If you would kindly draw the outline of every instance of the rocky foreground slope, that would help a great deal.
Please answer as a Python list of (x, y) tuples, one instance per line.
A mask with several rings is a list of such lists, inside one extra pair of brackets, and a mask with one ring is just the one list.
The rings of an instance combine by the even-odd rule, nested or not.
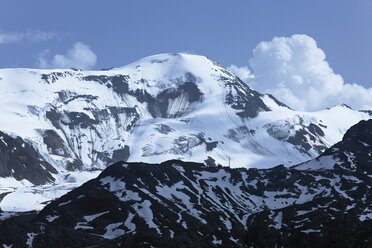
[(269, 169), (236, 169), (224, 167), (213, 167), (202, 164), (174, 160), (158, 164), (132, 163), (118, 162), (108, 167), (97, 177), (49, 204), (39, 213), (26, 213), (11, 217), (4, 217), (10, 213), (4, 213), (0, 225), (0, 241), (5, 245), (41, 247), (80, 247), (84, 246), (105, 247), (299, 247), (370, 247), (372, 243), (372, 120), (362, 121), (348, 130), (343, 139), (315, 160), (290, 168), (279, 166)]

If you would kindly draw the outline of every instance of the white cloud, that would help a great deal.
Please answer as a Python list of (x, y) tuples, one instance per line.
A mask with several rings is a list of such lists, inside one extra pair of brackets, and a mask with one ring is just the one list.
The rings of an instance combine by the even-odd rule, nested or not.
[(250, 80), (250, 79), (254, 77), (253, 75), (247, 66), (245, 66), (239, 67), (233, 64), (234, 65), (230, 65), (227, 69), (233, 73), (237, 76), (242, 80), (246, 82)]
[(26, 40), (35, 42), (38, 41), (43, 41), (52, 39), (57, 37), (57, 34), (53, 32), (36, 31), (18, 32), (4, 32), (0, 31), (0, 44), (6, 44), (18, 42)]
[(254, 75), (248, 67), (249, 66), (242, 66), (240, 67), (233, 64), (226, 68), (228, 69), (228, 70), (238, 77), (244, 82), (252, 88), (256, 89), (257, 87), (255, 86), (257, 86), (254, 79)]
[(92, 68), (96, 65), (97, 57), (95, 53), (91, 50), (89, 46), (80, 42), (78, 42), (73, 45), (73, 47), (67, 51), (66, 55), (57, 54), (53, 56), (53, 57), (49, 62), (46, 58), (49, 51), (42, 52), (39, 56), (39, 64), (41, 68), (70, 68), (72, 67), (82, 69), (87, 69)]
[(0, 44), (12, 43), (20, 41), (22, 39), (20, 35), (15, 33), (4, 33), (0, 32)]
[(357, 109), (362, 109), (371, 108), (372, 104), (372, 88), (367, 89), (362, 86), (355, 84), (345, 84), (342, 77), (334, 72), (326, 60), (325, 53), (317, 45), (314, 39), (306, 35), (294, 35), (291, 37), (275, 37), (272, 41), (259, 43), (253, 51), (253, 57), (248, 61), (254, 74), (254, 83), (248, 81), (248, 84), (260, 92), (271, 93), (281, 101), (298, 110), (317, 110), (334, 105), (345, 103)]

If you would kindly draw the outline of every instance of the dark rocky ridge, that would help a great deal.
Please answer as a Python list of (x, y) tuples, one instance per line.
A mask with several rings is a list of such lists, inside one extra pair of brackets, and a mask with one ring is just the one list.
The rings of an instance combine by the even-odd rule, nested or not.
[[(167, 111), (170, 101), (182, 96), (186, 98), (190, 103), (201, 101), (203, 93), (199, 89), (195, 83), (196, 79), (192, 73), (186, 73), (184, 79), (180, 79), (179, 86), (176, 88), (171, 88), (165, 89), (155, 96), (151, 95), (145, 90), (141, 90), (137, 89), (134, 91), (129, 89), (128, 81), (129, 77), (128, 75), (118, 75), (109, 77), (104, 75), (96, 76), (87, 76), (82, 79), (88, 81), (93, 81), (98, 82), (105, 85), (110, 88), (112, 87), (114, 91), (123, 97), (126, 95), (134, 96), (140, 103), (147, 102), (148, 104), (148, 110), (154, 118), (158, 117), (167, 118), (175, 118), (183, 115), (186, 113), (177, 113), (174, 115), (169, 115)], [(142, 80), (141, 84), (145, 84), (146, 82)]]
[[(27, 240), (27, 234), (34, 233), (33, 247), (79, 247), (83, 246), (110, 247), (136, 246), (147, 247), (372, 247), (372, 174), (365, 167), (372, 166), (369, 160), (365, 161), (363, 156), (371, 151), (371, 143), (363, 143), (359, 146), (360, 142), (371, 142), (372, 130), (372, 120), (361, 122), (349, 130), (342, 141), (326, 152), (338, 151), (332, 155), (354, 151), (356, 169), (340, 166), (322, 170), (305, 170), (280, 166), (267, 170), (251, 169), (234, 169), (223, 167), (210, 167), (200, 164), (173, 160), (159, 164), (129, 163), (119, 162), (110, 166), (95, 179), (90, 181), (46, 206), (41, 212), (9, 218), (0, 223), (0, 241), (8, 245), (22, 246)], [(14, 231), (19, 228), (18, 234)]]
[[(364, 120), (353, 126), (346, 132), (342, 140), (334, 145), (312, 161), (294, 166), (294, 168), (305, 169), (312, 169), (313, 164), (326, 159), (327, 157), (331, 157), (332, 159), (330, 163), (324, 163), (330, 169), (336, 169), (357, 172), (355, 173), (368, 175), (372, 174), (372, 119), (366, 121)], [(322, 169), (322, 167), (317, 169)]]
[[(270, 111), (270, 108), (267, 107), (260, 97), (263, 95), (251, 89), (244, 83), (238, 78), (233, 81), (227, 78), (221, 78), (221, 80), (225, 82), (226, 87), (230, 89), (226, 97), (226, 103), (230, 105), (234, 109), (238, 111), (237, 113), (240, 117), (245, 118), (249, 117), (252, 118), (257, 116), (259, 112), (264, 111)], [(233, 91), (237, 92), (234, 96)], [(284, 104), (281, 105), (285, 106)]]
[(352, 169), (353, 170), (360, 173), (372, 174), (372, 119), (366, 121), (362, 121), (355, 125), (350, 128), (345, 134), (341, 142), (337, 143), (331, 148), (324, 152), (323, 156), (331, 155), (332, 156), (340, 161), (339, 166), (342, 168)]
[[(271, 123), (266, 124), (265, 127), (269, 135), (281, 141), (287, 142), (293, 145), (298, 150), (311, 156), (310, 152), (313, 150), (320, 154), (326, 150), (327, 146), (322, 140), (325, 134), (322, 129), (328, 127), (321, 125), (322, 124), (317, 125), (313, 123), (304, 123), (303, 117), (298, 117), (298, 123), (296, 123), (297, 129), (294, 124), (287, 121), (282, 121)], [(292, 130), (295, 130), (294, 134), (290, 134)], [(288, 127), (283, 130), (283, 126)]]
[[(355, 237), (369, 231), (371, 224), (370, 220), (361, 221), (358, 217), (371, 202), (368, 189), (372, 184), (371, 180), (362, 184), (355, 183), (355, 180), (363, 180), (352, 173), (345, 175), (335, 171), (317, 172), (306, 172), (289, 169), (280, 166), (269, 170), (252, 170), (209, 167), (200, 164), (170, 161), (159, 165), (133, 163), (126, 165), (119, 163), (110, 166), (97, 178), (87, 183), (50, 204), (39, 213), (24, 219), (20, 216), (5, 220), (0, 225), (2, 241), (11, 244), (20, 245), (27, 240), (27, 233), (36, 233), (33, 242), (33, 247), (63, 247), (67, 244), (71, 247), (95, 245), (102, 247), (142, 246), (169, 247), (181, 246), (190, 247), (271, 247), (277, 245), (287, 247), (311, 247), (315, 244), (321, 247), (336, 239), (355, 241)], [(108, 226), (115, 224), (116, 235), (109, 237)], [(356, 226), (351, 234), (348, 228), (341, 229), (340, 223)], [(161, 188), (172, 189), (172, 196), (165, 193)], [(150, 227), (146, 219), (151, 216), (154, 224)], [(305, 233), (311, 228), (317, 231), (321, 228), (320, 236), (317, 232)], [(276, 221), (277, 213), (282, 213), (282, 221)], [(87, 222), (87, 216), (99, 216)], [(309, 195), (308, 201), (300, 200), (305, 195)], [(181, 195), (188, 197), (188, 201), (182, 201)], [(360, 198), (365, 196), (366, 202), (360, 202)], [(346, 210), (349, 205), (355, 205), (352, 209)], [(128, 223), (136, 225), (133, 230)], [(344, 247), (338, 242), (336, 247)], [(15, 229), (21, 228), (16, 235)], [(352, 201), (346, 197), (355, 197)], [(302, 216), (300, 211), (307, 213)], [(337, 232), (332, 231), (337, 226)], [(338, 185), (332, 182), (337, 181)]]

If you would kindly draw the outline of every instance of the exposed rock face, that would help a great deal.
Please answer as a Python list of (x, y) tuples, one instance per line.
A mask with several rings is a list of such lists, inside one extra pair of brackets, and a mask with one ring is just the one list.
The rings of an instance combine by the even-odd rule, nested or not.
[(322, 156), (330, 155), (334, 158), (338, 160), (340, 164), (338, 164), (341, 168), (350, 169), (359, 173), (372, 174), (372, 135), (370, 135), (372, 132), (372, 119), (367, 121), (362, 121), (348, 130), (341, 141), (325, 152)]
[(322, 155), (311, 161), (295, 166), (297, 169), (315, 170), (338, 169), (347, 171), (346, 173), (350, 171), (362, 174), (371, 174), (372, 172), (372, 119), (365, 121), (361, 121), (356, 125), (352, 126), (346, 133), (341, 141), (325, 151)]
[[(118, 247), (126, 246), (163, 247), (183, 246), (188, 247), (360, 247), (368, 247), (372, 245), (371, 233), (372, 229), (372, 196), (370, 190), (372, 186), (371, 161), (365, 155), (371, 153), (372, 120), (361, 122), (349, 130), (342, 141), (331, 148), (322, 156), (333, 157), (333, 166), (322, 167), (311, 166), (307, 163), (291, 168), (280, 166), (265, 170), (255, 169), (234, 169), (223, 167), (211, 167), (201, 164), (174, 160), (159, 164), (129, 163), (119, 162), (108, 167), (99, 176), (48, 205), (39, 213), (24, 217), (20, 216), (6, 219), (0, 225), (13, 227), (0, 229), (0, 241), (10, 244), (23, 245), (30, 233), (34, 233), (33, 247), (53, 246), (58, 247), (68, 244), (72, 247), (92, 245)], [(16, 237), (11, 231), (21, 224), (22, 230)], [(354, 160), (339, 155), (353, 153)], [(318, 159), (311, 162), (320, 163)]]
[[(317, 158), (293, 168), (310, 172), (319, 172), (318, 181), (328, 182), (329, 186), (325, 188), (321, 195), (313, 198), (304, 204), (296, 204), (280, 209), (268, 210), (250, 215), (248, 230), (251, 230), (247, 235), (248, 245), (269, 247), (277, 245), (288, 247), (371, 247), (372, 243), (372, 217), (371, 200), (372, 194), (371, 189), (372, 185), (372, 120), (362, 121), (348, 130), (341, 141), (330, 148)], [(325, 178), (320, 175), (330, 175)], [(255, 233), (253, 230), (261, 230)]]
[(21, 180), (25, 179), (36, 185), (48, 183), (54, 181), (52, 174), (57, 172), (53, 166), (44, 160), (37, 150), (28, 143), (19, 137), (12, 137), (0, 131), (0, 177), (12, 177), (17, 180)]

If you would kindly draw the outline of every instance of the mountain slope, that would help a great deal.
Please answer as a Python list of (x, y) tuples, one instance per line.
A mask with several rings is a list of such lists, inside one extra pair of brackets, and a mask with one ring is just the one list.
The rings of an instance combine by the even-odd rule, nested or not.
[[(102, 170), (109, 164), (120, 161), (160, 163), (170, 159), (177, 159), (223, 166), (267, 168), (280, 164), (288, 166), (300, 163), (316, 157), (327, 148), (339, 141), (348, 128), (362, 119), (369, 119), (371, 113), (356, 111), (342, 105), (321, 111), (309, 113), (291, 110), (271, 96), (262, 94), (251, 89), (234, 75), (206, 57), (186, 54), (161, 54), (142, 59), (124, 67), (102, 71), (12, 69), (0, 69), (0, 130), (7, 134), (24, 140), (35, 152), (40, 159), (53, 166), (58, 173), (52, 174), (56, 187), (34, 185), (43, 182), (24, 183), (18, 187), (9, 187), (7, 181), (13, 180), (0, 178), (0, 192), (6, 195), (0, 203), (0, 208), (29, 210), (42, 208), (45, 203), (65, 193), (65, 188), (71, 188), (97, 175), (96, 170)], [(13, 204), (14, 200), (26, 195), (34, 203), (30, 209)], [(18, 181), (27, 177), (15, 177)], [(41, 193), (47, 188), (49, 193)]]
[[(227, 165), (229, 161), (234, 166), (259, 167), (270, 167), (277, 164), (297, 164), (318, 155), (327, 148), (340, 140), (344, 132), (352, 125), (359, 121), (370, 117), (368, 113), (355, 111), (342, 106), (315, 113), (295, 112), (271, 96), (261, 94), (251, 89), (238, 78), (214, 62), (202, 56), (183, 54), (161, 54), (142, 59), (124, 67), (106, 71), (6, 69), (0, 70), (1, 83), (0, 96), (1, 115), (0, 130), (20, 136), (35, 146), (49, 163), (68, 170), (96, 168), (104, 168), (108, 164), (119, 160), (160, 162), (169, 159), (184, 159), (198, 162), (202, 162), (210, 157), (217, 164)], [(339, 115), (347, 115), (347, 120), (333, 121)]]
[(295, 167), (298, 169), (316, 170), (335, 169), (342, 169), (355, 172), (368, 174), (372, 174), (372, 134), (371, 136), (372, 130), (371, 120), (366, 121), (362, 121), (350, 128), (345, 134), (342, 140), (327, 150), (321, 155), (315, 159), (297, 166)]
[(35, 149), (26, 142), (20, 137), (12, 137), (0, 131), (0, 177), (7, 178), (13, 178), (20, 181), (27, 180), (33, 184), (38, 185), (47, 183), (52, 182), (55, 180), (52, 174), (56, 174), (57, 172), (55, 168), (50, 164), (42, 159)]
[[(330, 148), (316, 159), (294, 167), (293, 168), (311, 173), (318, 172), (322, 175), (332, 173), (338, 176), (329, 182), (331, 187), (327, 188), (333, 193), (324, 192), (320, 197), (315, 197), (308, 202), (299, 205), (295, 204), (281, 209), (267, 210), (250, 216), (248, 230), (255, 230), (259, 228), (260, 232), (248, 232), (247, 240), (249, 245), (258, 246), (274, 246), (278, 244), (287, 247), (306, 246), (310, 247), (315, 244), (319, 247), (370, 247), (372, 243), (372, 211), (371, 207), (372, 159), (372, 120), (359, 122), (348, 130), (341, 141)], [(273, 219), (278, 219), (281, 223), (273, 223)], [(318, 180), (325, 180), (319, 176)]]
[[(342, 141), (327, 151), (334, 155), (348, 153), (353, 149), (355, 156), (355, 170), (340, 166), (323, 168), (322, 170), (279, 166), (269, 169), (235, 169), (224, 167), (210, 167), (200, 164), (173, 160), (159, 164), (129, 163), (119, 162), (108, 167), (96, 178), (47, 205), (40, 213), (9, 218), (0, 223), (0, 226), (12, 226), (16, 229), (21, 225), (23, 235), (14, 235), (14, 228), (0, 228), (0, 236), (5, 244), (23, 245), (32, 235), (34, 247), (43, 246), (61, 247), (69, 243), (72, 247), (93, 245), (114, 247), (140, 245), (144, 247), (173, 247), (181, 244), (191, 247), (350, 247), (371, 245), (372, 220), (371, 199), (372, 176), (371, 171), (363, 169), (371, 164), (358, 159), (371, 152), (371, 143), (372, 131), (372, 120), (360, 122), (349, 130)], [(350, 146), (362, 142), (363, 147)]]

